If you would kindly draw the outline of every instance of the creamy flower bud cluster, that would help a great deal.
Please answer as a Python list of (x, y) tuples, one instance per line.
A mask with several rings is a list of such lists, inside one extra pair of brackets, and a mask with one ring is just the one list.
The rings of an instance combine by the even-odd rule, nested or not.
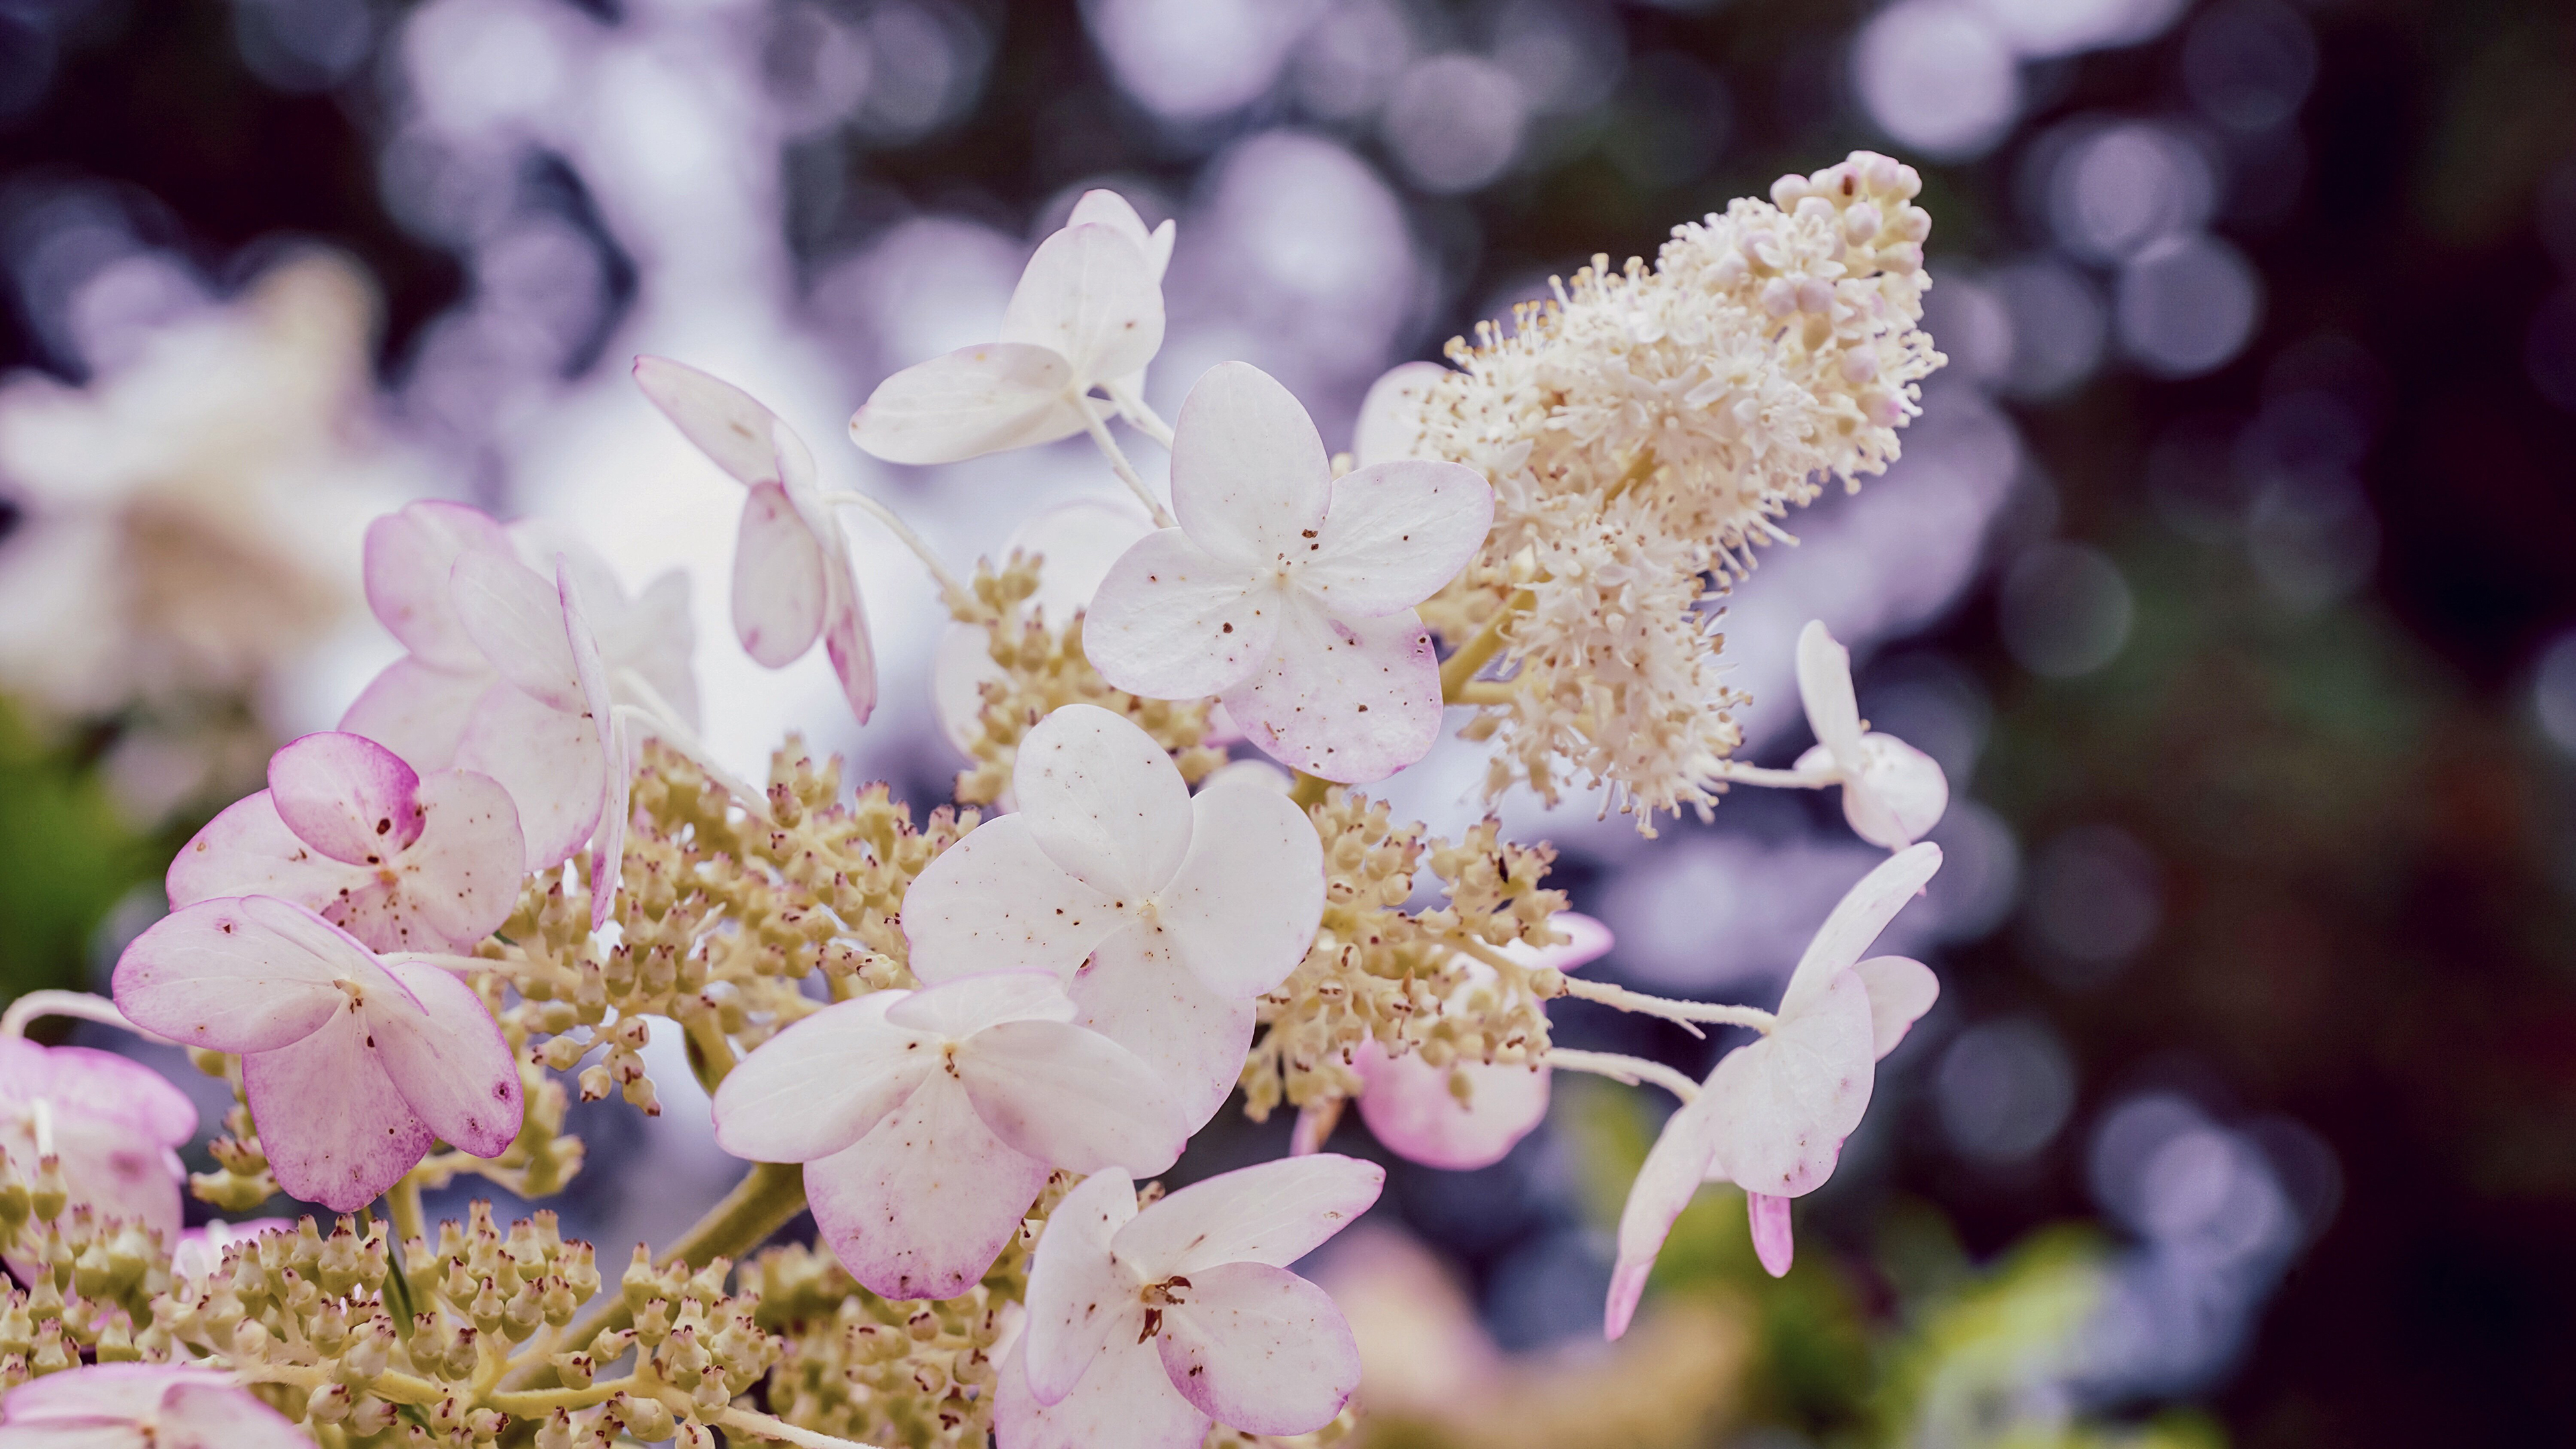
[(153, 1302), (169, 1287), (168, 1246), (160, 1232), (141, 1223), (103, 1215), (87, 1203), (73, 1203), (61, 1161), (48, 1157), (27, 1162), (0, 1152), (0, 1252), (25, 1288), (10, 1288), (0, 1300), (0, 1391), (91, 1361), (108, 1363), (137, 1361), (167, 1339), (154, 1337)]

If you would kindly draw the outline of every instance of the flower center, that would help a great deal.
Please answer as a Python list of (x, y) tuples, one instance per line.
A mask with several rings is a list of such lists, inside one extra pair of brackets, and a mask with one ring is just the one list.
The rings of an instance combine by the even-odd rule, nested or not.
[(1148, 1341), (1161, 1331), (1164, 1309), (1169, 1306), (1177, 1306), (1185, 1302), (1181, 1291), (1190, 1288), (1190, 1280), (1179, 1274), (1163, 1280), (1144, 1285), (1140, 1292), (1141, 1299), (1147, 1305), (1138, 1340), (1140, 1345)]

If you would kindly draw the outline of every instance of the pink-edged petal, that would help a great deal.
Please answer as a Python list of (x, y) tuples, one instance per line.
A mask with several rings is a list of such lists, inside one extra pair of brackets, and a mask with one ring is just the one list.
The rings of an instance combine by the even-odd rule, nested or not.
[(140, 1027), (189, 1046), (244, 1053), (271, 1051), (301, 1040), (326, 1024), (347, 1001), (335, 984), (344, 975), (361, 979), (375, 967), (358, 944), (302, 907), (264, 896), (208, 900), (173, 911), (129, 943), (114, 973), (113, 996), (120, 1010)]
[(1177, 960), (1170, 940), (1137, 926), (1102, 942), (1069, 988), (1081, 1015), (1078, 1023), (1114, 1040), (1146, 1061), (1174, 1091), (1176, 1104), (1191, 1131), (1205, 1125), (1225, 1102), (1241, 1073), (1255, 1024), (1256, 1002), (1218, 996)]
[(242, 1067), (247, 1099), (274, 1176), (288, 1195), (341, 1212), (353, 1212), (386, 1190), (426, 1154), (435, 1136), (389, 1076), (378, 1051), (371, 1048), (367, 1019), (353, 1003), (316, 1032), (286, 1047), (244, 1055)]
[(780, 422), (776, 415), (744, 390), (696, 368), (666, 358), (648, 355), (637, 357), (631, 374), (644, 395), (704, 454), (735, 479), (749, 486), (780, 481), (773, 436)]
[(374, 1050), (406, 1102), (440, 1139), (471, 1155), (490, 1159), (503, 1153), (517, 1136), (523, 1117), (522, 1084), (512, 1052), (485, 1002), (465, 982), (436, 966), (396, 959), (383, 966), (405, 989), (404, 993), (370, 995), (364, 1015)]
[(1170, 218), (1149, 232), (1131, 203), (1114, 190), (1096, 189), (1085, 192), (1076, 202), (1066, 224), (1070, 227), (1092, 224), (1104, 225), (1130, 242), (1145, 256), (1151, 278), (1158, 284), (1164, 275), (1174, 240), (1175, 224)]
[(779, 484), (761, 482), (752, 487), (742, 515), (733, 570), (732, 613), (736, 634), (746, 653), (765, 668), (781, 668), (807, 652), (824, 628), (828, 588), (824, 550)]
[(1052, 1404), (1040, 1403), (1030, 1388), (1024, 1363), (1025, 1341), (1003, 1360), (995, 1409), (996, 1449), (1196, 1449), (1205, 1439), (1212, 1421), (1175, 1390), (1156, 1347), (1136, 1342), (1131, 1333), (1094, 1356), (1064, 1396)]
[(262, 790), (227, 807), (180, 849), (165, 877), (166, 893), (173, 909), (209, 899), (255, 894), (278, 896), (319, 910), (375, 883), (375, 872), (368, 867), (349, 865), (318, 852), (295, 835), (279, 815), (269, 791)]
[(498, 678), (477, 652), (472, 667), (458, 671), (433, 666), (411, 656), (396, 661), (376, 676), (343, 715), (338, 729), (378, 741), (419, 772), (449, 768), (472, 711)]
[(470, 553), (459, 557), (450, 584), (463, 627), (502, 678), (556, 710), (577, 714), (586, 707), (573, 646), (565, 628), (561, 598), (552, 562), (544, 575), (511, 558), (485, 553)]
[(1160, 897), (1160, 927), (1173, 940), (1180, 960), (1212, 993), (1229, 998), (1255, 998), (1277, 987), (1296, 967), (1311, 947), (1324, 904), (1324, 873), (1320, 840), (1304, 811), (1285, 795), (1250, 784), (1208, 786), (1188, 801), (1193, 817), (1188, 853)]
[(1336, 1418), (1359, 1384), (1362, 1368), (1358, 1347), (1343, 1314), (1323, 1289), (1283, 1269), (1249, 1261), (1215, 1265), (1192, 1273), (1175, 1306), (1167, 1310), (1157, 1348), (1174, 1388), (1204, 1413), (1233, 1428), (1257, 1434), (1294, 1435), (1316, 1430)]
[(1884, 956), (1862, 961), (1852, 969), (1867, 991), (1871, 1009), (1874, 1058), (1884, 1059), (1937, 1000), (1939, 992), (1938, 978), (1924, 963), (1900, 956)]
[(1550, 923), (1567, 937), (1565, 941), (1545, 947), (1527, 948), (1516, 942), (1506, 948), (1518, 959), (1525, 959), (1533, 966), (1567, 972), (1574, 971), (1606, 955), (1615, 946), (1615, 938), (1609, 927), (1598, 919), (1573, 911), (1559, 911), (1550, 917)]
[(122, 1420), (65, 1418), (22, 1426), (14, 1420), (7, 1422), (9, 1449), (155, 1449), (132, 1423)]
[(532, 873), (564, 862), (589, 839), (597, 823), (605, 795), (604, 756), (597, 727), (582, 714), (561, 712), (508, 684), (491, 689), (470, 720), (457, 752), (459, 766), (490, 776), (507, 790), (517, 812), (526, 852), (525, 869)]
[(857, 723), (865, 724), (872, 714), (878, 697), (876, 661), (864, 606), (844, 550), (836, 543), (827, 552), (827, 567), (831, 570), (824, 634), (827, 656)]
[(1150, 698), (1196, 698), (1231, 688), (1246, 679), (1275, 645), (1289, 596), (1242, 565), (1219, 560), (1177, 529), (1165, 529), (1141, 539), (1113, 565), (1093, 596), (1082, 639), (1086, 657), (1113, 686)]
[(191, 1382), (173, 1386), (165, 1396), (159, 1418), (159, 1436), (155, 1449), (310, 1449), (311, 1439), (283, 1416), (239, 1387)]
[(1269, 569), (1304, 560), (1325, 525), (1332, 477), (1321, 439), (1303, 405), (1282, 384), (1248, 363), (1226, 361), (1200, 377), (1185, 400), (1176, 426), (1170, 467), (1174, 510), (1188, 537), (1215, 558), (1243, 568)]
[(569, 556), (558, 555), (555, 565), (556, 598), (559, 620), (572, 661), (580, 711), (601, 725), (603, 754), (606, 750), (605, 730), (612, 711), (608, 667), (592, 624), (595, 602), (613, 599), (613, 584), (605, 592), (586, 582)]
[(1330, 510), (1318, 538), (1309, 541), (1299, 582), (1337, 615), (1378, 616), (1406, 610), (1442, 589), (1478, 554), (1491, 528), (1494, 504), (1493, 488), (1471, 468), (1448, 462), (1405, 459), (1360, 468), (1333, 483)]
[(219, 1387), (231, 1385), (230, 1375), (214, 1369), (174, 1365), (110, 1364), (79, 1367), (33, 1379), (0, 1397), (0, 1421), (13, 1428), (68, 1421), (134, 1420), (156, 1412), (171, 1389), (185, 1383)]
[[(1372, 1039), (1355, 1050), (1353, 1064), (1367, 1085), (1358, 1102), (1361, 1116), (1380, 1143), (1409, 1160), (1445, 1170), (1462, 1171), (1492, 1165), (1544, 1120), (1549, 1099), (1550, 1074), (1546, 1069), (1467, 1062), (1439, 1068), (1424, 1062), (1417, 1051), (1391, 1060)], [(1463, 1102), (1451, 1087), (1453, 1073), (1465, 1076), (1470, 1094)]]
[(1774, 1278), (1785, 1277), (1793, 1263), (1794, 1243), (1789, 1199), (1755, 1192), (1747, 1192), (1747, 1209), (1750, 1232), (1758, 1260), (1767, 1273)]
[(1821, 621), (1809, 621), (1799, 636), (1796, 649), (1796, 671), (1802, 703), (1812, 731), (1845, 773), (1856, 773), (1861, 765), (1861, 729), (1847, 649), (1836, 641)]
[(297, 1222), (284, 1218), (257, 1218), (231, 1221), (212, 1219), (199, 1227), (181, 1231), (173, 1241), (171, 1271), (173, 1277), (203, 1282), (219, 1269), (226, 1250), (233, 1245), (249, 1242), (272, 1233), (297, 1231)]
[(1160, 288), (1144, 249), (1110, 226), (1085, 222), (1056, 232), (1037, 247), (1009, 301), (998, 335), (999, 342), (1044, 348), (1065, 358), (1074, 378), (1085, 387), (1145, 368), (1162, 345), (1166, 317)]
[(348, 864), (375, 867), (419, 837), (424, 818), (418, 797), (419, 775), (391, 750), (372, 740), (348, 733), (316, 733), (293, 740), (273, 754), (268, 771), (272, 803), (290, 831), (327, 856)]
[(1842, 803), (1847, 820), (1863, 839), (1891, 850), (1906, 848), (1931, 830), (1945, 813), (1949, 792), (1945, 775), (1938, 763), (1920, 750), (1890, 736), (1872, 732), (1861, 737), (1861, 766), (1856, 778), (1846, 778)]
[(656, 577), (629, 606), (603, 619), (595, 619), (604, 656), (616, 670), (631, 670), (654, 689), (693, 730), (700, 725), (698, 689), (693, 667), (695, 636), (687, 573), (674, 569)]
[[(112, 1102), (90, 1103), (70, 1094), (82, 1084), (70, 1079), (37, 1096), (48, 1103), (53, 1117), (50, 1150), (57, 1160), (71, 1205), (84, 1208), (102, 1222), (111, 1219), (159, 1233), (165, 1245), (176, 1241), (182, 1228), (181, 1195), (184, 1168), (161, 1136), (130, 1116), (117, 1113)], [(39, 1155), (31, 1101), (12, 1100), (0, 1116), (0, 1147), (23, 1175), (33, 1175)], [(27, 1255), (41, 1246), (40, 1240), (22, 1236), (6, 1258), (7, 1267), (23, 1282), (32, 1282), (41, 1260)]]
[(1171, 1088), (1153, 1067), (1124, 1047), (1091, 1030), (1058, 1021), (1017, 1020), (982, 1029), (956, 1049), (956, 1074), (986, 1125), (1013, 1149), (1071, 1171), (1094, 1172), (1114, 1165), (1151, 1175), (1174, 1163), (1190, 1135)]
[(1277, 1159), (1212, 1177), (1173, 1193), (1144, 1210), (1112, 1239), (1114, 1251), (1146, 1283), (1177, 1275), (1192, 1276), (1223, 1263), (1255, 1263), (1286, 1268), (1351, 1224), (1376, 1201), (1386, 1176), (1380, 1165), (1336, 1154)]
[(1164, 889), (1192, 847), (1193, 806), (1188, 788), (1168, 754), (1133, 721), (1098, 706), (1078, 703), (1058, 707), (1028, 731), (1016, 754), (1012, 783), (1019, 810), (1040, 850), (1061, 869), (1117, 901), (1133, 902)]
[(1827, 916), (1801, 958), (1781, 999), (1780, 1012), (1784, 1016), (1804, 1009), (1842, 973), (1853, 966), (1904, 905), (1922, 891), (1939, 868), (1942, 857), (1939, 846), (1926, 842), (1896, 852), (1857, 882)]
[(366, 532), (363, 552), (365, 589), (371, 610), (408, 651), (429, 666), (457, 670), (477, 670), (483, 658), (455, 612), (448, 586), (457, 556), (474, 550), (507, 556), (511, 550), (506, 532), (489, 515), (469, 506), (433, 500), (414, 503), (372, 522)]
[(713, 1100), (716, 1141), (728, 1152), (749, 1161), (813, 1162), (850, 1148), (870, 1133), (939, 1067), (937, 1043), (925, 1034), (888, 1023), (887, 1012), (906, 998), (905, 991), (885, 991), (829, 1006), (793, 1024), (756, 1049), (722, 1080)]
[(912, 969), (923, 982), (938, 983), (979, 972), (1026, 967), (1046, 968), (1068, 978), (1104, 939), (1131, 921), (1098, 891), (1067, 874), (1041, 851), (1024, 816), (1015, 814), (984, 823), (933, 860), (906, 891), (901, 913)]
[(1364, 397), (1355, 427), (1353, 453), (1359, 467), (1417, 456), (1424, 433), (1424, 409), (1431, 393), (1452, 370), (1436, 362), (1416, 361), (1400, 364), (1377, 378)]
[(1045, 969), (1011, 969), (975, 973), (905, 994), (887, 1009), (886, 1021), (901, 1029), (959, 1041), (993, 1027), (1016, 1022), (1069, 1022), (1076, 1013), (1058, 972)]
[(1821, 1185), (1831, 1176), (1843, 1141), (1862, 1118), (1874, 1087), (1874, 1030), (1869, 992), (1856, 975), (1844, 970), (1797, 1012), (1784, 1011), (1772, 1034), (1727, 1056), (1709, 1078), (1707, 1094), (1717, 1098), (1722, 1156), (1730, 1177), (1747, 1188), (1783, 1197), (1801, 1196)]
[(1623, 1207), (1617, 1231), (1617, 1255), (1605, 1312), (1605, 1338), (1615, 1341), (1624, 1334), (1634, 1314), (1655, 1261), (1673, 1225), (1703, 1182), (1721, 1175), (1724, 1166), (1717, 1162), (1718, 1123), (1715, 1100), (1706, 1091), (1669, 1117), (1641, 1167)]
[(804, 1177), (819, 1233), (858, 1282), (886, 1298), (951, 1298), (977, 1282), (1012, 1236), (1050, 1174), (1049, 1164), (1011, 1149), (982, 1122), (962, 1086), (944, 1073), (931, 1073), (910, 1097), (849, 1149), (807, 1164)]
[(1004, 450), (1050, 442), (1083, 431), (1086, 425), (1073, 394), (1074, 368), (1064, 356), (1046, 347), (997, 342), (967, 347), (899, 371), (879, 385), (850, 421), (851, 440), (863, 451), (889, 462), (921, 465), (954, 462)]
[(0, 1038), (0, 1104), (22, 1104), (40, 1096), (53, 1100), (59, 1109), (76, 1111), (83, 1116), (130, 1125), (157, 1147), (182, 1147), (195, 1138), (200, 1115), (193, 1101), (154, 1070), (114, 1053), (74, 1046), (43, 1047), (24, 1038)]
[(607, 771), (601, 817), (595, 829), (589, 866), (592, 891), (592, 930), (603, 930), (614, 911), (614, 903), (622, 882), (622, 864), (632, 810), (633, 755), (627, 720), (612, 715), (608, 730)]
[(1031, 1261), (1026, 1296), (1028, 1319), (1022, 1346), (1030, 1393), (1042, 1404), (1062, 1400), (1097, 1356), (1116, 1345), (1135, 1346), (1143, 1311), (1138, 1282), (1114, 1262), (1110, 1246), (1116, 1232), (1137, 1215), (1133, 1179), (1129, 1173), (1114, 1166), (1093, 1174), (1071, 1190), (1052, 1212)]
[(1420, 760), (1437, 740), (1443, 706), (1437, 657), (1428, 634), (1410, 609), (1380, 618), (1340, 619), (1301, 598), (1289, 608), (1271, 655), (1245, 682), (1224, 692), (1224, 703), (1256, 746), (1296, 769), (1341, 783), (1372, 783)]
[[(516, 907), (523, 875), (524, 845), (515, 806), (505, 788), (494, 778), (471, 771), (443, 771), (424, 778), (419, 795), (425, 818), (422, 834), (395, 864), (403, 877), (398, 895), (399, 918), (360, 925), (343, 921), (344, 927), (375, 950), (438, 950), (422, 936), (434, 936), (463, 949), (496, 931)], [(426, 928), (425, 934), (411, 929), (412, 918)]]

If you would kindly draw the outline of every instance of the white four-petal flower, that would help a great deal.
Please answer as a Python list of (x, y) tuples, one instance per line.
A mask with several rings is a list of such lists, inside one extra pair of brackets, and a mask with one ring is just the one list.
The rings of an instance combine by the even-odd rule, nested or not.
[(1001, 1369), (995, 1426), (999, 1449), (1088, 1449), (1113, 1443), (1135, 1449), (1192, 1449), (1214, 1421), (1253, 1434), (1294, 1435), (1320, 1428), (1338, 1415), (1359, 1382), (1360, 1360), (1348, 1323), (1325, 1292), (1287, 1268), (1357, 1219), (1378, 1198), (1384, 1169), (1358, 1159), (1320, 1154), (1268, 1162), (1196, 1183), (1137, 1211), (1132, 1177), (1120, 1168), (1105, 1169), (1074, 1188), (1051, 1216), (1031, 1262), (1027, 1327)]
[(1792, 768), (1799, 773), (1828, 776), (1841, 783), (1844, 814), (1857, 835), (1890, 851), (1904, 849), (1933, 829), (1946, 809), (1949, 788), (1940, 765), (1924, 752), (1891, 736), (1864, 729), (1859, 716), (1847, 649), (1834, 640), (1822, 621), (1810, 621), (1797, 640), (1796, 670), (1804, 709), (1818, 743), (1800, 756)]
[(1010, 1238), (1054, 1167), (1086, 1172), (1131, 1159), (1157, 1171), (1174, 1161), (1189, 1135), (1170, 1091), (1142, 1059), (1101, 1035), (1070, 1023), (1076, 1009), (1053, 974), (1041, 971), (1002, 971), (970, 976), (918, 991), (885, 990), (826, 1008), (767, 1041), (724, 1079), (713, 1100), (718, 1142), (745, 1159), (804, 1163), (806, 1190), (820, 1233), (858, 1281), (887, 1298), (952, 1298), (978, 1280)]
[(1876, 1061), (1891, 1051), (1938, 996), (1938, 981), (1922, 963), (1898, 956), (1860, 958), (1898, 911), (1940, 868), (1941, 850), (1928, 842), (1899, 851), (1868, 874), (1837, 904), (1801, 956), (1769, 1033), (1721, 1058), (1696, 1097), (1670, 1116), (1631, 1188), (1619, 1225), (1617, 1259), (1605, 1317), (1605, 1334), (1614, 1340), (1625, 1331), (1669, 1229), (1703, 1181), (1734, 1181), (1746, 1189), (1756, 1250), (1775, 1277), (1788, 1271), (1791, 1245), (1786, 1199), (1813, 1191), (1831, 1176), (1844, 1138), (1859, 1124), (1872, 1094)]
[(1258, 998), (1288, 977), (1311, 945), (1324, 900), (1321, 842), (1303, 812), (1283, 794), (1251, 784), (1215, 784), (1193, 797), (1169, 757), (1140, 727), (1107, 709), (1079, 704), (1059, 708), (1027, 732), (1012, 775), (1019, 812), (985, 823), (933, 860), (906, 893), (901, 912), (914, 973), (934, 984), (995, 968), (1042, 967), (1063, 977), (1086, 1025), (1135, 1051), (1172, 1083), (1192, 1131), (1211, 1118), (1242, 1071)]
[(1442, 705), (1437, 659), (1414, 607), (1447, 584), (1476, 554), (1492, 525), (1493, 491), (1474, 470), (1450, 462), (1401, 459), (1373, 464), (1335, 480), (1314, 423), (1292, 393), (1253, 366), (1235, 361), (1212, 368), (1191, 390), (1175, 430), (1171, 483), (1178, 526), (1152, 533), (1120, 559), (1096, 592), (1084, 636), (1085, 652), (1107, 681), (1131, 693), (1169, 699), (1217, 695), (1252, 742), (1300, 770), (1339, 782), (1376, 781), (1421, 758), (1437, 737)]

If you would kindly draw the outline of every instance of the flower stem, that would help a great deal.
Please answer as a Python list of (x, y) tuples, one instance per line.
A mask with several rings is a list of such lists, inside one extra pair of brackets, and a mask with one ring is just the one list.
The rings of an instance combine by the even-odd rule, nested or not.
[(1636, 484), (1650, 478), (1660, 465), (1653, 447), (1642, 448), (1625, 472), (1605, 492), (1602, 502), (1605, 506), (1619, 497)]
[(1564, 978), (1564, 994), (1605, 1004), (1624, 1011), (1655, 1015), (1686, 1025), (1701, 1022), (1750, 1027), (1767, 1034), (1775, 1028), (1778, 1019), (1771, 1013), (1745, 1006), (1722, 1005), (1667, 999), (1635, 992), (1610, 984), (1569, 976)]
[(1814, 789), (1827, 788), (1841, 783), (1841, 776), (1833, 771), (1805, 771), (1769, 769), (1739, 764), (1731, 760), (1719, 761), (1713, 775), (1718, 779), (1764, 787)]
[(872, 497), (851, 491), (834, 491), (825, 496), (831, 504), (854, 507), (868, 513), (886, 527), (922, 561), (942, 590), (943, 600), (954, 615), (971, 614), (977, 610), (975, 596), (950, 571), (919, 535), (888, 507)]
[(1138, 395), (1130, 392), (1117, 382), (1102, 384), (1110, 398), (1132, 425), (1169, 451), (1173, 442), (1173, 429)]
[(733, 795), (751, 816), (765, 824), (772, 823), (767, 794), (726, 769), (674, 709), (636, 670), (619, 669), (618, 682), (636, 695), (642, 704), (616, 707), (630, 722), (642, 725)]
[(416, 1239), (426, 1240), (420, 1184), (415, 1171), (407, 1174), (387, 1190), (385, 1197), (392, 1232), (398, 1245)]
[(1311, 812), (1314, 807), (1323, 803), (1333, 783), (1320, 777), (1297, 771), (1290, 792), (1290, 799), (1302, 810)]
[(1441, 665), (1440, 674), (1444, 702), (1464, 703), (1463, 691), (1478, 672), (1499, 653), (1505, 643), (1504, 630), (1514, 617), (1535, 607), (1535, 595), (1527, 588), (1514, 593), (1476, 635), (1462, 645)]
[(1633, 1086), (1648, 1080), (1670, 1091), (1685, 1103), (1695, 1100), (1699, 1093), (1699, 1084), (1675, 1069), (1647, 1059), (1618, 1054), (1593, 1052), (1562, 1048), (1550, 1048), (1541, 1057), (1542, 1065), (1603, 1076)]
[(134, 1025), (109, 999), (85, 992), (49, 989), (27, 992), (12, 1001), (0, 1017), (0, 1038), (21, 1039), (35, 1020), (47, 1017), (74, 1019), (115, 1027), (156, 1043), (172, 1045), (178, 1044)]
[(1177, 527), (1176, 519), (1143, 481), (1110, 434), (1104, 422), (1094, 411), (1088, 399), (1076, 398), (1075, 403), (1094, 442), (1117, 475), (1146, 507), (1158, 528)]
[(714, 1421), (719, 1427), (807, 1449), (875, 1449), (869, 1445), (797, 1427), (771, 1415), (737, 1407), (728, 1407)]

